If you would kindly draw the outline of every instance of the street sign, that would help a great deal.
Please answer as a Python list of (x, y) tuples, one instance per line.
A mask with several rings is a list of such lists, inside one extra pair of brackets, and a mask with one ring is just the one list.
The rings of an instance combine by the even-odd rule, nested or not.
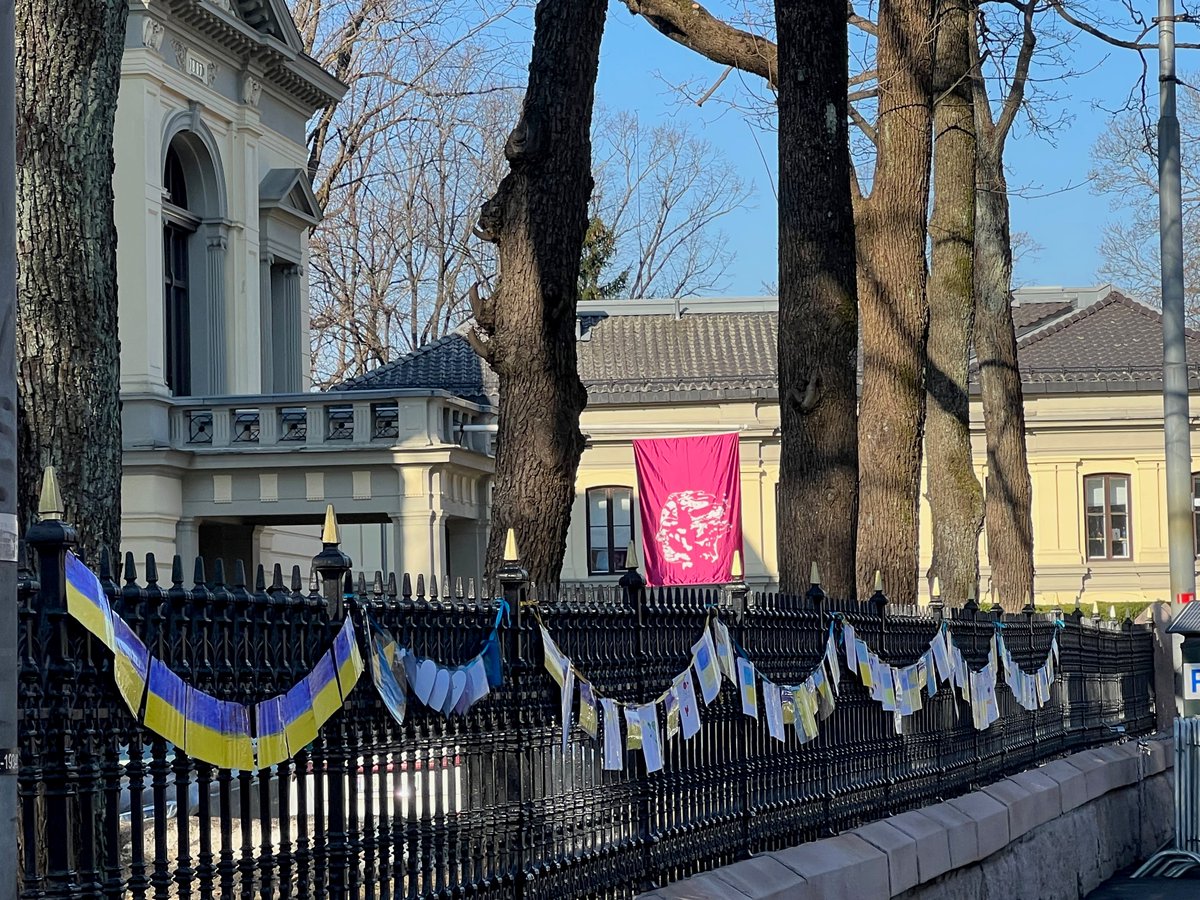
[(1200, 700), (1200, 663), (1185, 662), (1183, 665), (1183, 695), (1185, 700)]

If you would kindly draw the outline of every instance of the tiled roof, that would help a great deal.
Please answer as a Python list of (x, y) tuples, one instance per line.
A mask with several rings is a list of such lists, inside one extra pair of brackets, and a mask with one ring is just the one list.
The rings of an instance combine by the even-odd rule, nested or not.
[[(1162, 317), (1159, 311), (1113, 291), (1107, 297), (1022, 338), (1018, 345), (1018, 355), (1024, 382), (1031, 384), (1062, 382), (1123, 382), (1131, 384), (1162, 381)], [(1200, 334), (1190, 328), (1187, 332), (1187, 354), (1190, 367), (1200, 366)]]
[(1066, 314), (1075, 308), (1071, 302), (1064, 300), (1059, 301), (1029, 302), (1014, 304), (1012, 310), (1015, 330), (1019, 337), (1059, 316)]
[[(723, 399), (773, 399), (777, 397), (776, 306), (772, 299), (687, 302), (677, 315), (663, 302), (610, 303), (603, 311), (582, 306), (578, 342), (579, 370), (592, 405), (708, 401)], [(1162, 328), (1160, 312), (1112, 291), (1099, 300), (1092, 295), (1078, 299), (1019, 301), (1013, 308), (1019, 336), (1018, 352), (1023, 381), (1031, 391), (1153, 390), (1162, 377)], [(464, 326), (429, 345), (340, 386), (344, 389), (418, 388), (446, 390), (478, 403), (496, 402), (497, 378), (469, 347)], [(1188, 358), (1200, 375), (1200, 333), (1188, 330)]]

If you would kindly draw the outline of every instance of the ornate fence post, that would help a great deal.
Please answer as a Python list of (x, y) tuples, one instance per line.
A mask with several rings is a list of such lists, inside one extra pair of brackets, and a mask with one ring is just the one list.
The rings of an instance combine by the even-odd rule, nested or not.
[[(740, 700), (735, 703), (737, 757), (742, 767), (741, 783), (739, 787), (741, 803), (741, 845), (738, 852), (741, 859), (751, 856), (753, 841), (754, 791), (757, 781), (757, 766), (750, 758), (750, 729), (754, 723), (740, 714)], [(749, 591), (743, 577), (740, 552), (735, 551), (734, 566), (731, 572), (732, 581), (729, 586), (729, 596), (740, 643), (744, 648), (746, 641), (746, 616), (749, 606)]]
[[(338, 712), (323, 729), (327, 752), (328, 792), (328, 812), (327, 853), (329, 864), (328, 896), (333, 900), (342, 900), (346, 895), (346, 884), (349, 861), (349, 848), (346, 827), (346, 789), (350, 755), (346, 746), (345, 712)], [(335, 633), (335, 623), (340, 623), (346, 613), (342, 593), (344, 577), (351, 567), (352, 561), (340, 548), (340, 539), (333, 505), (328, 505), (322, 539), (323, 549), (313, 559), (313, 567), (321, 578), (322, 592), (328, 611), (325, 645), (329, 644)]]
[(27, 533), (27, 543), (36, 551), (38, 579), (36, 645), (42, 650), (42, 704), (39, 710), (26, 710), (26, 714), (35, 713), (43, 736), (40, 762), (44, 784), (45, 809), (44, 834), (58, 837), (45, 842), (46, 898), (75, 896), (76, 890), (76, 847), (74, 837), (78, 832), (75, 783), (76, 767), (72, 716), (79, 666), (72, 653), (67, 628), (65, 561), (67, 551), (77, 543), (77, 532), (64, 521), (54, 468), (45, 469), (39, 509), (39, 520)]
[(528, 714), (522, 693), (526, 672), (530, 666), (523, 609), (528, 587), (528, 573), (522, 566), (514, 532), (510, 529), (507, 536), (502, 565), (497, 574), (504, 600), (510, 610), (511, 626), (508, 633), (507, 650), (510, 699), (506, 729), (513, 737), (505, 767), (507, 786), (506, 795), (510, 802), (515, 801), (516, 814), (515, 829), (515, 858), (511, 860), (514, 900), (519, 900), (524, 896), (529, 864), (528, 858), (530, 841), (529, 826), (531, 812), (526, 790), (526, 781), (530, 774), (532, 758), (524, 726)]
[[(646, 645), (645, 597), (645, 580), (638, 571), (638, 560), (634, 546), (630, 542), (626, 558), (626, 572), (618, 582), (623, 603), (636, 612), (634, 650), (636, 669), (636, 689), (639, 700), (644, 699), (646, 692), (645, 672), (648, 653)], [(647, 889), (657, 885), (656, 874), (652, 870), (652, 852), (651, 793), (648, 778), (644, 765), (639, 765), (637, 791), (637, 817), (639, 845), (641, 849), (640, 889)]]

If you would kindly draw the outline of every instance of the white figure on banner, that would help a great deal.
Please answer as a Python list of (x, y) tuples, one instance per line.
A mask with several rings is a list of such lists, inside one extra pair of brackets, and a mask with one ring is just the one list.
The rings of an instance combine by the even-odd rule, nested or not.
[(720, 541), (732, 530), (728, 515), (728, 500), (700, 490), (671, 493), (667, 498), (659, 515), (659, 526), (655, 537), (665, 563), (679, 565), (685, 570), (693, 566), (693, 554), (699, 554), (701, 558), (709, 562), (716, 562), (720, 556)]

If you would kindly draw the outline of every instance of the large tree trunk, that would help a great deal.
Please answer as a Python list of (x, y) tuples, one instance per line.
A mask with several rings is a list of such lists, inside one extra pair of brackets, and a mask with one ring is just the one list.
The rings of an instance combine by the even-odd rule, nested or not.
[(885, 0), (880, 4), (877, 52), (879, 95), (878, 147), (872, 195), (860, 204), (855, 223), (858, 237), (860, 318), (864, 361), (859, 416), (860, 505), (857, 540), (857, 571), (860, 594), (870, 593), (873, 571), (882, 570), (886, 592), (898, 600), (914, 602), (916, 593), (921, 439), (925, 408), (924, 371), (928, 319), (925, 248), (931, 153), (932, 0)]
[(988, 470), (985, 497), (985, 517), (992, 590), (1001, 606), (1010, 611), (1022, 608), (1032, 597), (1033, 584), (1032, 493), (1026, 449), (1023, 396), (1011, 306), (1012, 259), (1007, 188), (1001, 157), (990, 147), (981, 146), (978, 156), (978, 184), (975, 250), (976, 293), (975, 348), (979, 371), (986, 437)]
[(779, 130), (779, 252), (780, 266), (778, 354), (781, 413), (781, 449), (778, 524), (781, 587), (790, 592), (806, 588), (812, 560), (819, 562), (826, 590), (835, 597), (852, 598), (855, 587), (855, 527), (857, 508), (856, 358), (857, 327), (855, 251), (847, 120), (847, 30), (845, 5), (834, 0), (815, 0), (803, 4), (777, 0), (776, 15), (780, 64), (778, 80)]
[(84, 552), (93, 553), (102, 545), (117, 548), (120, 532), (121, 455), (115, 228), (113, 202), (113, 133), (127, 13), (126, 0), (69, 0), (61, 4), (38, 0), (16, 0), (17, 135), (18, 323), (19, 517), (26, 529), (35, 517), (41, 467), (56, 465), (67, 519), (78, 527)]
[(972, 16), (972, 85), (977, 134), (975, 265), (976, 315), (974, 339), (985, 425), (988, 472), (985, 487), (985, 519), (992, 590), (996, 599), (1006, 610), (1017, 610), (1032, 599), (1033, 582), (1032, 491), (1026, 450), (1023, 396), (1011, 304), (1012, 259), (1009, 206), (1002, 158), (1007, 136), (1023, 101), (1024, 90), (1036, 42), (1034, 19), (1037, 8), (1035, 0), (1022, 5), (1023, 35), (1009, 91), (997, 116), (993, 117), (979, 51), (979, 22)]
[(944, 595), (957, 603), (977, 594), (979, 534), (982, 526), (983, 496), (974, 471), (970, 434), (968, 379), (970, 347), (975, 315), (973, 278), (976, 150), (968, 42), (972, 39), (968, 10), (962, 0), (939, 0), (934, 77), (934, 132), (933, 209), (929, 225), (932, 251), (928, 291), (930, 318), (926, 375), (928, 409), (925, 427), (927, 484), (933, 540), (930, 576), (939, 577)]
[(504, 148), (511, 168), (481, 213), (479, 233), (499, 245), (499, 282), (493, 296), (474, 303), (477, 327), (472, 342), (498, 375), (500, 416), (487, 571), (493, 574), (500, 566), (507, 529), (515, 529), (522, 562), (535, 582), (551, 585), (559, 580), (575, 492), (575, 478), (584, 443), (578, 422), (587, 397), (578, 375), (575, 335), (580, 260), (588, 223), (588, 204), (592, 188), (590, 126), (606, 4), (603, 0), (540, 0), (536, 8), (534, 40), (528, 85), (520, 120)]

